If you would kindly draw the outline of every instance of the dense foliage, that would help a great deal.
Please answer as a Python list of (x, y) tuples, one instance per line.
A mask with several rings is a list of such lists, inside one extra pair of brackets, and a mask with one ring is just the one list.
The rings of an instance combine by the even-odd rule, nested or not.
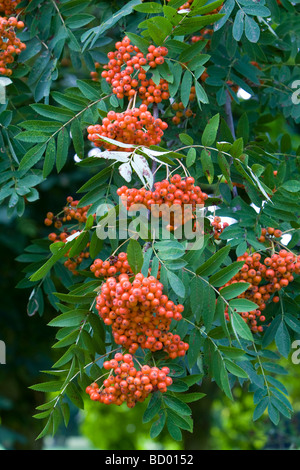
[[(214, 2), (191, 0), (108, 2), (81, 0), (35, 0), (0, 4), (3, 16), (2, 29), (0, 83), (5, 104), (1, 105), (0, 201), (10, 218), (25, 217), (29, 206), (39, 200), (39, 187), (71, 165), (91, 177), (80, 187), (68, 187), (60, 210), (51, 207), (51, 190), (43, 217), (49, 236), (34, 241), (17, 260), (26, 264), (25, 277), (17, 286), (29, 290), (28, 315), (43, 314), (45, 296), (54, 308), (50, 326), (58, 329), (53, 348), (59, 352), (48, 381), (31, 386), (34, 391), (50, 392), (49, 402), (40, 405), (36, 417), (47, 421), (39, 437), (56, 432), (62, 421), (67, 425), (70, 417), (69, 400), (81, 409), (89, 394), (95, 407), (119, 405), (133, 407), (146, 400), (148, 405), (141, 421), (153, 422), (150, 434), (154, 439), (166, 428), (173, 439), (181, 441), (183, 431), (193, 432), (190, 403), (207, 399), (201, 388), (203, 379), (214, 381), (230, 400), (234, 387), (242, 387), (253, 396), (253, 418), (255, 422), (267, 410), (270, 420), (277, 425), (281, 415), (290, 419), (293, 413), (284, 383), (277, 379), (287, 371), (277, 363), (281, 356), (288, 358), (295, 338), (300, 334), (299, 307), (299, 256), (300, 144), (296, 135), (300, 120), (299, 87), (300, 4), (286, 0), (218, 0)], [(148, 212), (157, 204), (164, 205), (153, 215), (165, 225), (153, 233), (148, 226)], [(200, 233), (204, 243), (192, 244), (180, 229), (193, 220), (193, 233)], [(124, 211), (131, 225), (126, 237), (120, 236)], [(175, 205), (177, 210), (166, 223), (169, 207)], [(137, 203), (143, 216), (129, 211)], [(8, 34), (13, 35), (13, 45), (6, 46)], [(200, 229), (196, 216), (200, 212)]]

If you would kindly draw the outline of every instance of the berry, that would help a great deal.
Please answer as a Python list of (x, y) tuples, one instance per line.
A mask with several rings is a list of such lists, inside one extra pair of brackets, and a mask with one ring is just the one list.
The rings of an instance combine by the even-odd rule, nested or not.
[(130, 354), (134, 354), (139, 347), (153, 351), (162, 350), (166, 352), (171, 359), (180, 356), (184, 356), (188, 348), (188, 344), (181, 342), (180, 337), (169, 332), (172, 319), (179, 322), (182, 318), (183, 305), (176, 305), (163, 294), (163, 285), (153, 276), (144, 277), (141, 273), (137, 274), (131, 282), (128, 274), (124, 273), (118, 276), (108, 278), (101, 288), (101, 292), (97, 298), (96, 307), (105, 324), (112, 326), (112, 332), (115, 342), (127, 348)]
[[(6, 17), (0, 17), (0, 75), (8, 76), (12, 76), (12, 70), (8, 66), (14, 63), (15, 58), (15, 54), (18, 55), (24, 50), (26, 49), (26, 45), (19, 40), (16, 36), (15, 29), (20, 29), (24, 28), (24, 24), (22, 21), (18, 21), (17, 18), (13, 17), (8, 18)], [(0, 9), (5, 7), (7, 5), (0, 4)]]
[(169, 377), (170, 370), (164, 366), (161, 370), (157, 367), (151, 367), (147, 365), (142, 366), (139, 370), (135, 367), (132, 355), (117, 353), (113, 359), (104, 363), (104, 368), (109, 371), (109, 376), (105, 379), (100, 389), (96, 382), (86, 388), (86, 393), (90, 395), (91, 400), (100, 402), (107, 405), (114, 404), (119, 406), (126, 402), (128, 408), (133, 408), (137, 402), (143, 402), (152, 393), (159, 391), (163, 393), (167, 392), (167, 389), (173, 382), (171, 377)]
[[(201, 191), (200, 187), (194, 185), (195, 181), (191, 176), (183, 180), (180, 175), (176, 174), (169, 179), (154, 183), (154, 191), (148, 191), (135, 189), (130, 189), (125, 186), (123, 186), (116, 191), (120, 197), (122, 202), (129, 211), (131, 206), (137, 203), (136, 197), (140, 204), (151, 210), (153, 217), (161, 218), (170, 223), (169, 229), (173, 230), (194, 218), (193, 213), (197, 204), (203, 206), (209, 195)], [(172, 207), (171, 213), (166, 209)]]
[[(138, 108), (130, 109), (121, 113), (116, 113), (112, 111), (108, 113), (107, 117), (102, 120), (102, 125), (88, 126), (88, 139), (93, 142), (96, 147), (103, 147), (108, 150), (114, 150), (125, 151), (122, 147), (109, 143), (101, 139), (101, 135), (117, 141), (134, 145), (139, 145), (150, 146), (159, 144), (168, 125), (160, 119), (155, 119), (149, 111), (147, 105), (142, 105)], [(130, 149), (125, 149), (127, 151)]]
[[(143, 67), (150, 66), (151, 70), (164, 63), (164, 58), (168, 53), (168, 49), (164, 47), (156, 47), (152, 45), (149, 46), (146, 56), (141, 52), (137, 46), (133, 46), (129, 38), (125, 36), (122, 41), (115, 44), (116, 50), (108, 53), (109, 64), (103, 66), (102, 78), (105, 78), (108, 83), (112, 85), (112, 91), (120, 100), (125, 96), (131, 98), (138, 94), (144, 104), (148, 105), (154, 103), (158, 103), (169, 98), (168, 82), (162, 78), (157, 85), (151, 78), (147, 78), (147, 73)], [(97, 72), (93, 72), (92, 78), (98, 80)]]

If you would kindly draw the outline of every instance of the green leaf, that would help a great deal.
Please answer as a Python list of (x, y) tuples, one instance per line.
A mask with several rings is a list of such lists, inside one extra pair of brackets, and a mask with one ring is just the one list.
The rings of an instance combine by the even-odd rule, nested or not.
[(207, 179), (209, 184), (212, 184), (214, 179), (214, 167), (211, 156), (211, 152), (207, 149), (203, 149), (201, 153), (201, 161), (203, 172), (205, 175)]
[(63, 383), (62, 381), (51, 381), (43, 383), (42, 383), (28, 387), (31, 389), (35, 391), (44, 392), (58, 392), (62, 389)]
[(81, 396), (80, 391), (76, 385), (74, 383), (70, 382), (67, 387), (66, 390), (66, 394), (71, 401), (77, 408), (84, 409), (84, 405), (83, 400)]
[(251, 341), (253, 341), (253, 337), (251, 332), (248, 326), (244, 321), (240, 315), (234, 311), (230, 313), (230, 319), (232, 326), (233, 329), (236, 334), (242, 338)]
[(159, 13), (162, 11), (162, 7), (160, 4), (153, 2), (149, 2), (147, 3), (134, 6), (134, 8), (133, 9), (139, 12), (144, 13), (150, 14)]
[(240, 261), (242, 262), (235, 262), (224, 268), (219, 271), (210, 278), (210, 284), (211, 284), (216, 287), (220, 287), (223, 286), (233, 278), (240, 270), (243, 266), (244, 265), (244, 261)]
[(36, 440), (40, 439), (46, 436), (49, 432), (51, 428), (52, 424), (52, 415), (51, 415), (45, 426), (42, 431), (38, 436)]
[(201, 337), (199, 329), (195, 328), (194, 328), (191, 333), (189, 337), (189, 348), (187, 356), (188, 360), (189, 368), (191, 369), (195, 364), (199, 355), (201, 346)]
[(186, 417), (184, 418), (180, 416), (172, 410), (168, 409), (167, 412), (168, 419), (173, 423), (180, 428), (190, 432), (192, 432), (193, 427), (193, 423), (192, 420)]
[(172, 418), (168, 417), (167, 420), (167, 425), (168, 431), (171, 437), (176, 441), (181, 441), (182, 439), (182, 434), (180, 428), (177, 426)]
[(183, 415), (184, 416), (188, 416), (191, 414), (191, 410), (188, 405), (187, 406), (184, 402), (177, 398), (173, 396), (167, 394), (163, 394), (163, 399), (165, 403), (168, 407), (172, 409), (179, 414)]
[(224, 261), (227, 257), (230, 251), (231, 247), (230, 245), (229, 245), (222, 248), (218, 251), (212, 256), (202, 265), (196, 270), (196, 274), (198, 275), (205, 276), (209, 276), (211, 275), (220, 268)]
[(291, 340), (288, 329), (286, 326), (285, 322), (282, 320), (279, 325), (275, 336), (275, 342), (279, 352), (286, 358), (288, 357), (291, 349)]
[(74, 115), (73, 112), (65, 108), (60, 108), (56, 106), (47, 105), (38, 103), (39, 104), (32, 104), (31, 106), (35, 112), (36, 111), (39, 114), (45, 117), (58, 121), (65, 123), (75, 116)]
[(229, 302), (230, 307), (236, 311), (237, 312), (249, 312), (258, 309), (258, 305), (253, 302), (248, 300), (249, 299), (234, 299)]
[(269, 401), (268, 408), (268, 414), (270, 419), (276, 427), (278, 425), (280, 418), (280, 416), (278, 411)]
[(214, 318), (216, 307), (216, 295), (214, 290), (209, 286), (208, 285), (205, 291), (203, 301), (203, 307), (202, 316), (205, 327), (208, 332), (211, 329)]
[(197, 401), (205, 397), (207, 395), (203, 393), (193, 392), (194, 393), (190, 393), (182, 394), (180, 396), (180, 400), (184, 402), (185, 403), (189, 403)]
[(170, 271), (167, 271), (168, 280), (172, 289), (180, 298), (184, 298), (185, 296), (185, 287), (183, 283), (179, 277), (174, 273)]
[(97, 101), (99, 101), (99, 95), (101, 92), (94, 82), (90, 83), (87, 81), (81, 80), (77, 80), (76, 84), (80, 90), (83, 95), (90, 100)]
[(223, 299), (219, 296), (218, 300), (217, 301), (215, 314), (216, 320), (219, 320), (222, 328), (227, 338), (230, 338), (230, 334), (227, 325), (227, 321), (225, 317), (225, 311), (226, 305)]
[(83, 231), (76, 239), (69, 253), (69, 257), (71, 258), (79, 255), (86, 247), (89, 241), (89, 233), (85, 231)]
[(159, 415), (159, 419), (155, 422), (153, 424), (150, 431), (150, 436), (153, 440), (154, 439), (159, 436), (159, 435), (162, 431), (165, 425), (166, 421), (166, 414), (163, 410)]
[(219, 128), (220, 120), (220, 116), (221, 115), (217, 114), (210, 119), (203, 132), (202, 137), (202, 143), (204, 146), (211, 147), (215, 142), (217, 135), (218, 130)]
[(94, 20), (94, 16), (87, 14), (76, 14), (78, 15), (73, 15), (67, 18), (65, 22), (66, 26), (67, 26), (72, 29), (78, 29), (88, 24), (92, 21)]
[(54, 138), (52, 138), (49, 142), (47, 148), (45, 156), (44, 164), (43, 169), (43, 177), (46, 178), (51, 173), (53, 169), (55, 164), (56, 154), (56, 143)]
[(245, 351), (241, 349), (230, 346), (219, 346), (219, 350), (223, 353), (226, 358), (235, 359), (237, 360), (243, 358), (241, 357), (245, 355)]
[(30, 277), (30, 280), (33, 282), (41, 280), (49, 271), (54, 265), (60, 259), (68, 252), (73, 243), (74, 242), (69, 242), (71, 243), (67, 243), (57, 251), (57, 253), (52, 256), (43, 266)]
[(296, 180), (289, 180), (282, 184), (281, 188), (285, 189), (287, 191), (292, 193), (296, 193), (300, 191), (300, 182)]
[(183, 377), (179, 380), (185, 381), (184, 382), (190, 387), (195, 384), (202, 381), (203, 377), (203, 374), (194, 374), (190, 375), (185, 376), (187, 377)]
[(68, 327), (79, 326), (82, 321), (86, 318), (87, 314), (86, 310), (82, 310), (78, 309), (79, 310), (74, 310), (63, 314), (58, 316), (49, 322), (48, 325), (54, 327)]
[(166, 18), (164, 17), (159, 16), (152, 19), (148, 20), (147, 21), (147, 27), (149, 34), (153, 40), (157, 45), (162, 45), (168, 35), (170, 35), (173, 29), (172, 23)]
[(66, 163), (68, 155), (69, 145), (70, 139), (68, 130), (64, 127), (60, 132), (58, 136), (57, 143), (57, 151), (56, 162), (57, 172), (59, 173), (62, 169)]
[(144, 262), (142, 249), (140, 245), (135, 239), (131, 239), (128, 245), (127, 251), (128, 261), (129, 264), (134, 274), (136, 274), (140, 272), (142, 268)]
[(55, 349), (63, 348), (72, 344), (77, 340), (78, 334), (78, 329), (74, 330), (76, 331), (73, 331), (63, 338), (54, 344), (53, 347)]
[(196, 91), (196, 95), (200, 109), (201, 109), (201, 103), (206, 104), (210, 103), (207, 95), (204, 89), (197, 80), (196, 82), (195, 80), (194, 84)]
[(26, 152), (20, 163), (20, 168), (19, 166), (20, 171), (27, 171), (35, 165), (42, 157), (46, 148), (45, 144), (38, 144), (36, 145)]
[(258, 25), (255, 21), (255, 20), (248, 16), (246, 16), (245, 19), (245, 34), (248, 40), (252, 43), (257, 43), (260, 37), (260, 29)]
[(81, 160), (84, 156), (84, 142), (83, 133), (81, 128), (79, 119), (76, 119), (72, 122), (71, 127), (71, 131), (72, 139), (75, 151), (78, 156)]
[(182, 80), (181, 87), (181, 100), (185, 108), (187, 106), (189, 102), (190, 92), (192, 84), (193, 78), (191, 72), (188, 70), (187, 69), (184, 73)]
[(232, 361), (228, 359), (224, 359), (225, 362), (227, 370), (234, 375), (241, 378), (247, 379), (249, 378), (247, 373), (240, 367)]
[(236, 41), (240, 41), (242, 37), (244, 30), (244, 22), (245, 14), (243, 10), (239, 10), (236, 15), (235, 18), (233, 26), (233, 31), (232, 29), (233, 36)]
[(203, 281), (198, 277), (194, 277), (191, 282), (191, 291), (192, 295), (190, 297), (191, 307), (192, 311), (195, 316), (197, 322), (199, 321), (202, 315), (204, 302), (203, 301), (205, 293), (206, 287)]
[(269, 399), (268, 397), (264, 397), (258, 404), (255, 409), (253, 415), (253, 421), (255, 421), (260, 418), (266, 409), (268, 405), (269, 401)]
[(89, 249), (91, 258), (94, 259), (97, 257), (102, 248), (103, 244), (103, 240), (99, 239), (96, 231), (95, 230), (92, 236)]
[(151, 421), (160, 410), (162, 404), (161, 395), (157, 392), (152, 395), (147, 408), (143, 416), (143, 423), (146, 423)]
[(187, 155), (186, 162), (187, 168), (191, 167), (195, 162), (196, 160), (196, 149), (194, 148), (190, 148)]
[(227, 300), (229, 300), (237, 297), (244, 292), (249, 288), (251, 284), (246, 282), (239, 282), (232, 284), (223, 288), (220, 290), (220, 294)]
[(226, 179), (227, 183), (232, 191), (233, 187), (231, 180), (231, 173), (230, 166), (225, 156), (222, 152), (218, 152), (218, 163), (222, 172), (223, 175)]

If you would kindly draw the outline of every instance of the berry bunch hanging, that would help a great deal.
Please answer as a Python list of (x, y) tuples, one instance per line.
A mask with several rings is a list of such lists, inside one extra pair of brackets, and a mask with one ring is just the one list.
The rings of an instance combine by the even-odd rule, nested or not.
[(222, 222), (221, 218), (216, 216), (213, 220), (211, 224), (214, 229), (214, 237), (217, 241), (218, 240), (220, 236), (226, 227), (227, 227), (230, 225), (226, 222)]
[(174, 359), (179, 356), (184, 356), (189, 344), (183, 342), (179, 335), (174, 334), (169, 331), (172, 319), (179, 322), (182, 318), (182, 313), (185, 308), (181, 305), (176, 305), (163, 294), (163, 285), (153, 276), (145, 277), (139, 272), (130, 283), (128, 274), (121, 274), (117, 278), (111, 277), (102, 285), (100, 294), (97, 298), (96, 307), (105, 324), (111, 326), (114, 339), (116, 343), (125, 347), (130, 353), (134, 354), (138, 348), (148, 349), (153, 352), (162, 350), (166, 352), (170, 359)]
[(158, 145), (161, 141), (165, 130), (169, 126), (159, 118), (155, 119), (150, 112), (144, 103), (138, 108), (128, 109), (124, 112), (118, 113), (111, 111), (107, 114), (107, 117), (102, 120), (102, 125), (88, 126), (88, 139), (93, 142), (96, 147), (103, 147), (108, 150), (129, 151), (128, 147), (125, 149), (116, 145), (104, 141), (101, 137), (105, 137), (125, 143), (140, 146), (145, 146)]
[(50, 226), (54, 223), (55, 228), (61, 228), (64, 223), (71, 222), (73, 220), (83, 224), (87, 222), (87, 213), (91, 205), (89, 205), (82, 207), (78, 207), (79, 201), (73, 199), (70, 195), (67, 199), (67, 204), (63, 209), (63, 213), (62, 217), (56, 216), (51, 212), (48, 212), (46, 218), (44, 222), (46, 226)]
[(120, 99), (127, 97), (131, 98), (138, 94), (144, 104), (158, 103), (169, 98), (169, 89), (168, 82), (162, 78), (157, 85), (151, 78), (147, 78), (147, 73), (144, 67), (150, 67), (151, 70), (155, 69), (158, 65), (162, 65), (165, 61), (165, 57), (168, 53), (167, 47), (157, 47), (150, 45), (148, 49), (148, 54), (144, 55), (137, 46), (132, 45), (129, 38), (126, 35), (123, 40), (115, 44), (116, 50), (108, 53), (109, 64), (103, 66), (104, 70), (101, 75), (108, 83), (112, 85), (112, 92)]
[(245, 298), (257, 304), (260, 308), (256, 311), (240, 314), (248, 324), (249, 321), (253, 332), (262, 331), (262, 327), (257, 327), (257, 316), (261, 322), (265, 322), (265, 317), (261, 315), (261, 311), (265, 310), (267, 302), (272, 298), (273, 302), (277, 303), (279, 299), (278, 295), (274, 295), (287, 286), (294, 280), (294, 274), (300, 274), (300, 258), (286, 250), (282, 250), (278, 253), (275, 253), (270, 257), (265, 258), (262, 264), (261, 260), (261, 256), (258, 252), (251, 255), (247, 253), (237, 258), (237, 261), (245, 261), (244, 265), (239, 272), (227, 283), (219, 290), (222, 294), (222, 288), (238, 282), (246, 282), (250, 284), (249, 288), (245, 292), (238, 296), (238, 298)]
[[(175, 116), (172, 118), (172, 122), (176, 125), (180, 124), (184, 118), (188, 119), (192, 117), (196, 117), (196, 116), (190, 107), (185, 107), (183, 103), (182, 102), (176, 103), (178, 102), (174, 102), (172, 105), (172, 110), (176, 112)], [(195, 101), (196, 95), (196, 91), (194, 86), (192, 86), (191, 89), (189, 99), (190, 104), (194, 101)]]
[(9, 16), (16, 13), (19, 2), (20, 4), (22, 0), (1, 0), (0, 3), (0, 12), (5, 14), (5, 16)]
[(184, 224), (193, 218), (193, 212), (197, 205), (203, 205), (209, 196), (202, 191), (200, 187), (195, 185), (195, 179), (191, 177), (182, 178), (179, 174), (175, 174), (168, 180), (166, 179), (154, 184), (154, 191), (148, 191), (144, 188), (139, 190), (135, 188), (130, 189), (123, 185), (117, 192), (128, 211), (135, 204), (140, 204), (145, 205), (149, 210), (153, 205), (152, 212), (153, 217), (162, 217), (163, 220), (168, 220), (170, 214), (166, 207), (178, 207), (178, 210), (171, 213), (170, 225), (166, 228), (171, 231)]
[(110, 371), (109, 375), (104, 381), (100, 389), (96, 381), (86, 388), (86, 393), (90, 395), (91, 400), (100, 402), (108, 405), (113, 404), (120, 406), (125, 402), (129, 408), (133, 408), (137, 402), (143, 402), (152, 392), (159, 391), (163, 393), (167, 392), (167, 388), (173, 383), (172, 378), (168, 376), (171, 370), (167, 367), (160, 368), (146, 365), (141, 366), (140, 371), (135, 367), (133, 357), (129, 354), (116, 353), (113, 360), (104, 362), (104, 369)]
[(24, 29), (24, 23), (20, 21), (15, 17), (0, 17), (0, 75), (8, 76), (12, 76), (12, 71), (9, 67), (9, 65), (13, 64), (15, 60), (15, 55), (19, 55), (22, 51), (26, 49), (26, 45), (17, 38), (16, 33), (16, 29)]
[(258, 238), (259, 242), (264, 243), (268, 240), (269, 241), (275, 238), (281, 238), (282, 236), (282, 231), (278, 229), (276, 229), (272, 227), (267, 227), (269, 228), (262, 228), (260, 237)]
[(118, 274), (123, 274), (125, 273), (131, 275), (133, 274), (127, 259), (127, 253), (122, 252), (115, 256), (110, 256), (108, 260), (104, 261), (100, 259), (95, 259), (92, 264), (90, 268), (91, 272), (93, 272), (96, 278), (106, 278), (115, 276)]

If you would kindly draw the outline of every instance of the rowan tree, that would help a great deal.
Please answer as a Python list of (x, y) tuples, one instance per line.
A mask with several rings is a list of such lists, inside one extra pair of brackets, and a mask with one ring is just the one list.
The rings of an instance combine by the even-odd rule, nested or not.
[[(58, 329), (54, 349), (61, 352), (49, 374), (52, 379), (32, 386), (35, 391), (52, 392), (48, 402), (38, 407), (37, 418), (47, 420), (39, 437), (56, 432), (62, 420), (68, 425), (70, 400), (80, 409), (90, 397), (96, 406), (137, 406), (147, 399), (148, 407), (141, 420), (152, 421), (151, 437), (155, 439), (166, 426), (172, 438), (181, 441), (181, 430), (194, 431), (189, 403), (206, 399), (200, 388), (204, 378), (213, 381), (232, 400), (237, 386), (253, 395), (253, 420), (259, 419), (266, 411), (274, 424), (278, 424), (281, 415), (291, 418), (293, 411), (283, 382), (277, 378), (286, 373), (277, 361), (288, 356), (300, 332), (299, 311), (299, 215), (300, 201), (298, 125), (300, 121), (299, 88), (299, 3), (286, 0), (219, 0), (102, 2), (82, 0), (27, 0), (20, 2), (2, 2), (0, 67), (2, 94), (7, 93), (1, 108), (0, 200), (10, 218), (25, 217), (28, 206), (39, 199), (39, 187), (56, 174), (63, 174), (68, 164), (91, 175), (82, 187), (68, 187), (57, 214), (51, 205), (51, 191), (42, 217), (49, 232), (46, 238), (34, 241), (17, 261), (26, 263), (25, 278), (17, 287), (29, 289), (28, 313), (43, 312), (43, 297), (47, 297), (54, 309), (50, 326)], [(203, 242), (193, 245), (182, 229), (189, 224)], [(126, 238), (120, 236), (124, 212), (132, 225)], [(149, 213), (160, 225), (155, 232), (149, 228)], [(145, 217), (131, 211), (136, 203)], [(176, 209), (168, 220), (170, 206)]]

